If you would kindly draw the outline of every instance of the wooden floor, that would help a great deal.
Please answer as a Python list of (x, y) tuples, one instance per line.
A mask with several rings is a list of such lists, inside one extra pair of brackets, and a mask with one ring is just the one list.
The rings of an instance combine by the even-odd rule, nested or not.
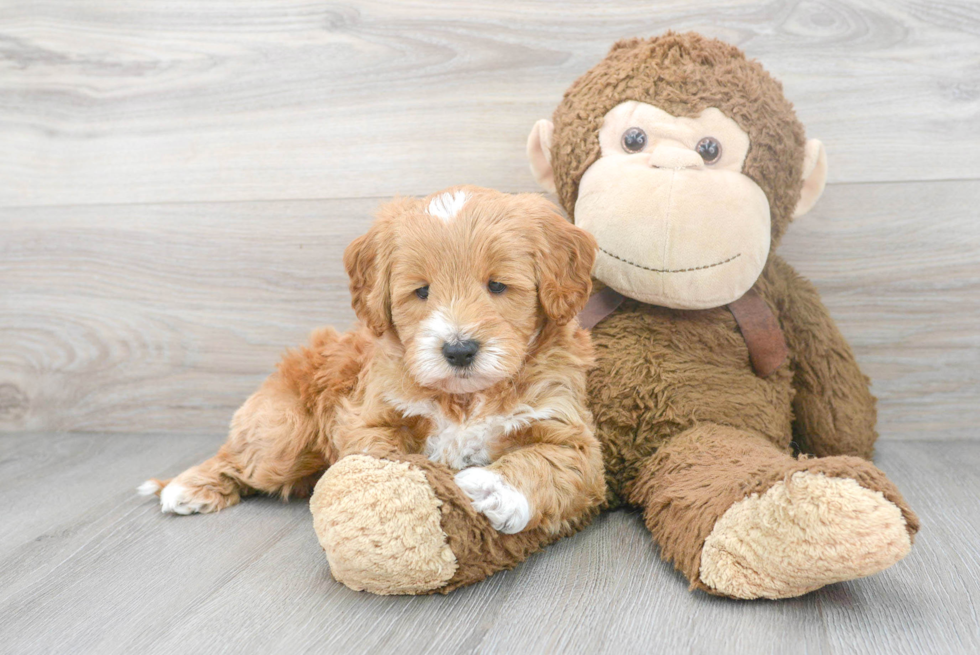
[[(980, 3), (969, 0), (562, 0), (338, 0), (170, 0), (164, 3), (99, 0), (0, 0), (0, 653), (599, 652), (980, 653), (980, 130)], [(688, 593), (681, 579), (660, 561), (636, 515), (614, 513), (513, 571), (447, 597), (381, 598), (351, 592), (330, 580), (304, 504), (256, 500), (215, 517), (173, 518), (133, 495), (132, 488), (149, 475), (174, 473), (216, 449), (232, 413), (270, 370), (278, 355), (321, 324), (347, 325), (353, 318), (339, 255), (349, 241), (365, 230), (377, 205), (396, 194), (423, 195), (459, 182), (515, 191), (536, 190), (523, 155), (526, 135), (536, 119), (549, 116), (564, 90), (622, 37), (658, 34), (668, 29), (698, 31), (737, 44), (781, 80), (809, 135), (825, 141), (830, 183), (817, 208), (791, 225), (779, 252), (818, 287), (879, 396), (880, 461), (923, 518), (923, 530), (909, 559), (883, 574), (785, 602), (738, 603)]]
[(829, 587), (797, 600), (739, 602), (688, 592), (682, 578), (663, 562), (638, 516), (626, 510), (607, 514), (583, 532), (557, 544), (515, 569), (444, 597), (379, 597), (352, 591), (333, 581), (312, 529), (306, 504), (259, 498), (212, 516), (176, 517), (159, 513), (158, 506), (132, 491), (150, 473), (171, 474), (203, 458), (217, 446), (221, 436), (41, 435), (0, 437), (0, 495), (4, 505), (0, 538), (0, 652), (9, 653), (530, 653), (980, 653), (980, 627), (976, 609), (980, 600), (980, 442), (889, 442), (881, 446), (877, 463), (890, 475), (922, 518), (923, 529), (908, 559), (874, 577)]

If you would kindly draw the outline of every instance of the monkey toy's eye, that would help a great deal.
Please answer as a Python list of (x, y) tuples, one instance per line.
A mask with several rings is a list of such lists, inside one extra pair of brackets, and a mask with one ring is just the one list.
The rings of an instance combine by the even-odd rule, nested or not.
[(721, 145), (718, 140), (712, 137), (705, 137), (698, 142), (696, 146), (696, 150), (706, 164), (710, 164), (715, 162), (720, 158), (722, 151)]
[(647, 142), (647, 136), (642, 129), (635, 127), (631, 127), (624, 132), (622, 139), (622, 147), (628, 152), (633, 153), (640, 152), (645, 146)]
[(425, 285), (415, 290), (415, 294), (419, 299), (426, 300), (429, 295), (429, 285)]
[(503, 293), (507, 288), (505, 284), (498, 282), (494, 280), (490, 280), (487, 285), (489, 291), (493, 294), (498, 295)]

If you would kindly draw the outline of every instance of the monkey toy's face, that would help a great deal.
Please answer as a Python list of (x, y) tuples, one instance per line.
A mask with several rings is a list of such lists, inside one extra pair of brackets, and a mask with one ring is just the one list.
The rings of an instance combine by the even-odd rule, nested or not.
[(709, 108), (695, 118), (675, 117), (649, 104), (627, 101), (615, 107), (605, 117), (599, 133), (601, 156), (583, 175), (575, 208), (576, 224), (594, 234), (599, 246), (595, 274), (607, 284), (643, 302), (677, 308), (709, 308), (735, 300), (751, 287), (764, 267), (769, 250), (771, 229), (768, 198), (758, 185), (740, 172), (749, 148), (749, 136), (717, 109)]
[[(768, 258), (771, 230), (770, 204), (765, 192), (741, 171), (751, 145), (749, 135), (717, 108), (707, 108), (695, 117), (676, 117), (653, 105), (627, 100), (612, 108), (604, 117), (598, 136), (601, 153), (581, 177), (574, 207), (575, 224), (594, 234), (599, 248), (594, 273), (595, 277), (623, 294), (646, 303), (681, 309), (703, 309), (721, 306), (738, 299), (756, 282)], [(546, 188), (553, 188), (550, 154), (552, 131), (551, 121), (539, 121), (529, 139), (528, 149), (533, 173)], [(807, 147), (808, 166), (815, 170), (818, 158), (825, 162), (819, 141)], [(818, 176), (822, 190), (824, 165)]]

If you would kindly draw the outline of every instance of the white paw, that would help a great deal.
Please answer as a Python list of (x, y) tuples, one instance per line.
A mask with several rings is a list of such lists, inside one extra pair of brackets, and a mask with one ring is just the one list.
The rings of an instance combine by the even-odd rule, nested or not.
[(508, 534), (518, 533), (527, 526), (531, 515), (530, 505), (525, 495), (505, 481), (499, 474), (484, 468), (474, 467), (459, 471), (455, 477), (456, 484), (471, 498), (474, 508), (485, 515), (496, 530)]
[[(184, 515), (210, 511), (209, 503), (195, 498), (187, 487), (177, 483), (171, 482), (160, 491), (161, 512)], [(149, 483), (145, 483), (140, 488), (144, 487)]]

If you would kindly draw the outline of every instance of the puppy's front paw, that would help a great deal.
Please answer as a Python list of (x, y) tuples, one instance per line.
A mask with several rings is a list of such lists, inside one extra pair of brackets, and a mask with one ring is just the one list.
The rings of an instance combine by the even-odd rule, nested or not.
[(530, 505), (525, 495), (508, 483), (497, 473), (485, 468), (473, 467), (461, 471), (455, 475), (455, 483), (471, 498), (474, 509), (484, 514), (496, 530), (508, 534), (518, 533), (526, 527), (531, 517)]

